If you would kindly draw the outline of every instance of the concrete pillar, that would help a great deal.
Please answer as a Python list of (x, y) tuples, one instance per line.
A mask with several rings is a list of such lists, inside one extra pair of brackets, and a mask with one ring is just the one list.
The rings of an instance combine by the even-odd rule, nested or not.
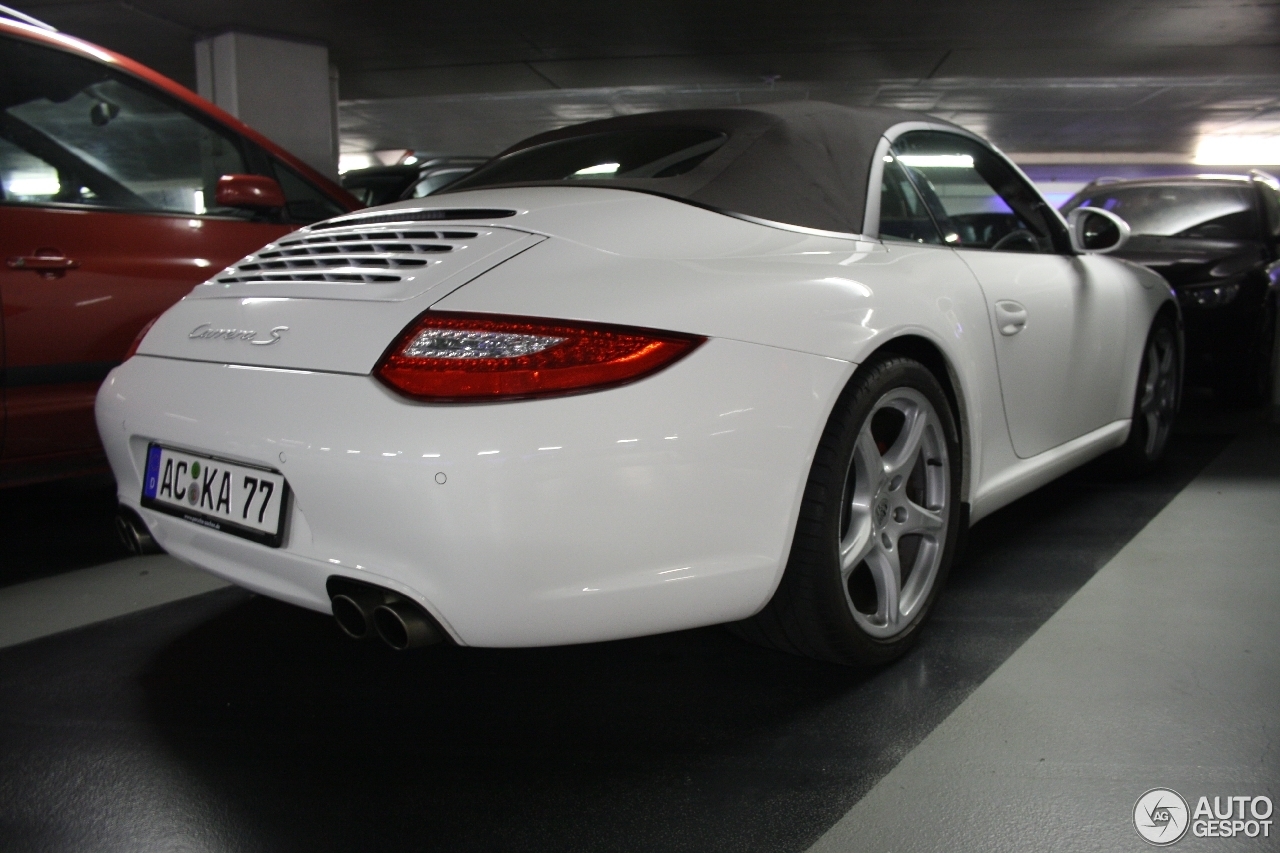
[(195, 48), (198, 93), (251, 126), (322, 173), (337, 180), (337, 71), (329, 66), (327, 46), (233, 31), (196, 41)]

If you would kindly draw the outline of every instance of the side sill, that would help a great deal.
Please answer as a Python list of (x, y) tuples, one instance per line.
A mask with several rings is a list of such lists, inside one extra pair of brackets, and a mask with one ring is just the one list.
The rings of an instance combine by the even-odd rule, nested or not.
[(1026, 460), (1020, 460), (980, 486), (972, 501), (970, 521), (975, 522), (1071, 470), (1108, 451), (1122, 446), (1128, 437), (1131, 421), (1123, 418)]

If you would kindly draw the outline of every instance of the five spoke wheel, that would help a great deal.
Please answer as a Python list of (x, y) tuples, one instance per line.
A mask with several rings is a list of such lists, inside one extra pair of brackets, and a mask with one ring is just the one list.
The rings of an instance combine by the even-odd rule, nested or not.
[(839, 552), (842, 583), (850, 611), (860, 628), (875, 638), (888, 639), (902, 631), (917, 616), (938, 573), (947, 536), (950, 495), (948, 448), (941, 421), (933, 405), (918, 390), (902, 386), (884, 393), (875, 403), (860, 429), (846, 476), (841, 517)]
[(1181, 354), (1179, 338), (1174, 320), (1168, 313), (1162, 313), (1154, 320), (1144, 347), (1132, 412), (1130, 435), (1119, 454), (1125, 466), (1135, 471), (1146, 470), (1164, 455), (1179, 406), (1181, 379)]
[(1150, 458), (1158, 457), (1166, 442), (1177, 410), (1178, 394), (1178, 362), (1176, 341), (1171, 330), (1164, 327), (1157, 327), (1150, 336), (1145, 350), (1142, 370), (1143, 382), (1139, 389), (1137, 408), (1146, 425), (1144, 455)]
[(952, 563), (962, 522), (960, 437), (950, 400), (934, 372), (916, 359), (887, 353), (862, 365), (836, 404), (816, 450), (806, 485), (786, 570), (770, 602), (755, 616), (733, 627), (745, 639), (797, 654), (853, 665), (882, 665), (904, 654), (915, 640)]

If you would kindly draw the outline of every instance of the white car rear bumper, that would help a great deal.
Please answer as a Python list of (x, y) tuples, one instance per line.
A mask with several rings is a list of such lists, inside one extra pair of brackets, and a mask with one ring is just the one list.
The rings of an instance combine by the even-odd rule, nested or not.
[[(369, 376), (253, 368), (138, 356), (113, 371), (98, 395), (97, 418), (123, 503), (139, 511), (161, 546), (174, 555), (263, 594), (328, 613), (325, 579), (337, 574), (392, 588), (424, 604), (459, 644), (513, 646), (586, 642), (668, 631), (744, 618), (764, 606), (781, 576), (812, 454), (833, 402), (854, 368), (849, 362), (714, 338), (687, 358), (654, 376), (624, 387), (570, 397), (480, 405), (425, 405), (406, 401)], [(283, 546), (274, 549), (139, 507), (142, 465), (150, 441), (278, 470), (288, 479), (293, 500)]]

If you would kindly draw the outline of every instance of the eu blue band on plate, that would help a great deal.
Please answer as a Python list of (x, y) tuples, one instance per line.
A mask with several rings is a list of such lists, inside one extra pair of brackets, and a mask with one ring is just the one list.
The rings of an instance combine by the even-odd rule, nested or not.
[(144, 496), (154, 499), (156, 497), (162, 451), (159, 446), (154, 445), (149, 448), (148, 459), (145, 475), (144, 486)]

